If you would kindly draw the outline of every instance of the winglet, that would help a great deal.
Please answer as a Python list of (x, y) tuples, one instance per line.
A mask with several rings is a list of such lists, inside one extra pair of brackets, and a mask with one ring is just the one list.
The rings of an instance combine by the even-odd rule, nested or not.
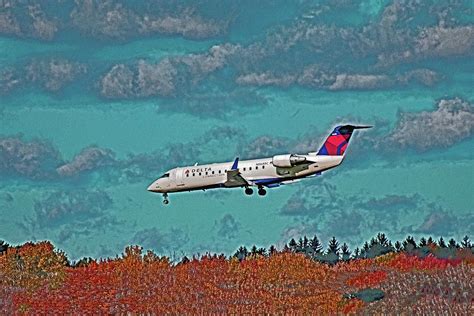
[(238, 169), (238, 165), (239, 157), (236, 157), (236, 158), (231, 168), (231, 170), (236, 170)]

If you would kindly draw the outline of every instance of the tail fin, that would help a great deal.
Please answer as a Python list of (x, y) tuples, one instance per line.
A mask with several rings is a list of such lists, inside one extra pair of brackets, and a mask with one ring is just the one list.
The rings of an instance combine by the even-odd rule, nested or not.
[(334, 128), (333, 132), (330, 134), (321, 148), (318, 153), (318, 155), (330, 155), (328, 156), (344, 155), (346, 149), (353, 132), (356, 129), (361, 129), (370, 128), (373, 126), (362, 126), (346, 125), (342, 125)]

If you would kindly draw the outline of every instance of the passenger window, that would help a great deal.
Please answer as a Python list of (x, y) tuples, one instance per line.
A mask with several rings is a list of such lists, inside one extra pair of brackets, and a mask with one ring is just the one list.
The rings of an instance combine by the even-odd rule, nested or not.
[(203, 174), (200, 172), (199, 175), (200, 176)]
[(189, 173), (185, 175), (187, 176), (185, 177), (189, 177)]
[(249, 171), (253, 170), (252, 169), (252, 167), (249, 167)]
[(243, 171), (246, 171), (246, 168), (244, 166)]
[(192, 175), (194, 178), (195, 174), (195, 173), (193, 173)]
[(218, 173), (221, 174), (221, 170), (218, 170)]
[(263, 169), (266, 167), (263, 165), (262, 168)]
[(215, 174), (214, 170), (213, 172), (212, 170), (212, 174)]
[(208, 172), (206, 170), (205, 175), (208, 175)]
[(258, 166), (256, 166), (255, 169), (258, 170)]

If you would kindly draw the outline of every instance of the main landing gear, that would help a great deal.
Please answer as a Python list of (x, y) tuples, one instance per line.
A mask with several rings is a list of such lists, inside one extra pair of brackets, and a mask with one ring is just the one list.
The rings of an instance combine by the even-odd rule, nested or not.
[[(265, 196), (266, 194), (266, 190), (261, 186), (259, 186), (258, 190), (258, 194), (261, 196)], [(245, 192), (246, 195), (252, 195), (253, 193), (253, 189), (249, 187), (246, 187), (244, 192)]]
[(163, 198), (163, 204), (165, 205), (169, 204), (168, 195), (169, 194), (165, 193), (163, 195), (164, 200)]

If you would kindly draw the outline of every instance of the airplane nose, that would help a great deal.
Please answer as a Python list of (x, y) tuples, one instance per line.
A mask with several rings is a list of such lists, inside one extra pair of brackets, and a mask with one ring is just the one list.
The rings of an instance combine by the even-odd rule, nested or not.
[(157, 182), (153, 182), (152, 184), (148, 186), (147, 191), (154, 192), (159, 192), (157, 191), (161, 188), (155, 183)]

